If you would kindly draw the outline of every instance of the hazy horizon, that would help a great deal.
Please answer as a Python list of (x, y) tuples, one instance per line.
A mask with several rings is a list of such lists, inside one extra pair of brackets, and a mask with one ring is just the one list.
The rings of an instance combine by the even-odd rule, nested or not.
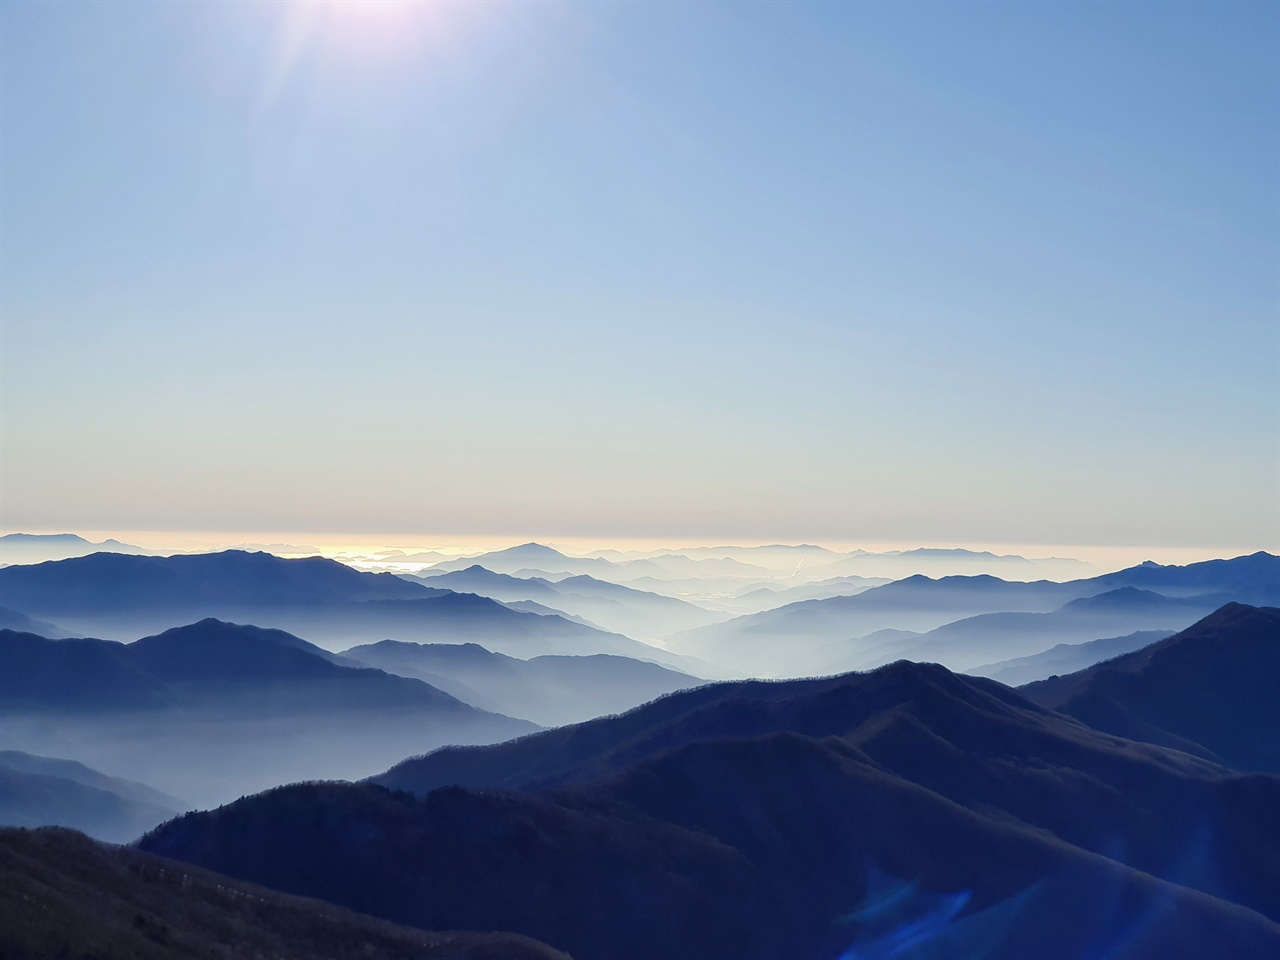
[(1277, 412), (1280, 106), (1273, 59), (1280, 12), (1274, 4), (937, 4), (924, 8), (891, 4), (427, 4), (332, 3), (10, 4), (0, 5), (0, 247), (2, 516), (6, 529), (443, 531), (480, 537), (868, 542), (1280, 547), (1280, 423)]
[[(317, 554), (341, 559), (391, 550), (430, 551), (460, 557), (536, 542), (576, 556), (609, 550), (640, 554), (712, 547), (753, 547), (780, 544), (810, 544), (844, 554), (859, 549), (872, 553), (928, 549), (960, 549), (1037, 559), (1075, 559), (1092, 566), (1097, 574), (1150, 561), (1168, 565), (1180, 565), (1213, 559), (1226, 559), (1262, 551), (1277, 553), (1276, 548), (1265, 545), (1168, 546), (1117, 544), (1056, 544), (885, 540), (835, 541), (818, 538), (711, 538), (701, 541), (680, 538), (562, 537), (547, 535), (489, 535), (423, 534), (379, 535), (375, 533), (347, 534), (319, 531), (171, 531), (104, 529), (0, 529), (0, 535), (23, 533), (36, 535), (75, 534), (95, 543), (110, 539), (160, 552), (206, 552), (247, 546), (287, 555)], [(274, 549), (286, 546), (308, 548), (296, 551)]]

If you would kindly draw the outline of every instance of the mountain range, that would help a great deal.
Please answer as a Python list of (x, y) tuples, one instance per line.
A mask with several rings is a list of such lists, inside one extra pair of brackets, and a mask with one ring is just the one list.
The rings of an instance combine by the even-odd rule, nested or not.
[[(668, 648), (718, 665), (764, 676), (792, 676), (887, 662), (902, 656), (937, 658), (965, 667), (1037, 653), (1059, 642), (1076, 642), (1145, 629), (1180, 629), (1225, 602), (1280, 603), (1280, 556), (1258, 554), (1179, 567), (1148, 564), (1085, 580), (1018, 582), (988, 576), (943, 578), (911, 577), (848, 596), (804, 601), (671, 636), (665, 640)], [(891, 644), (861, 640), (886, 628), (923, 633), (944, 628), (931, 638), (900, 638)], [(1015, 614), (1054, 614), (1047, 618), (1024, 618)], [(989, 614), (1000, 615), (990, 619), (956, 623)]]
[(0, 565), (36, 563), (82, 556), (98, 552), (110, 552), (124, 554), (144, 554), (148, 552), (143, 548), (111, 539), (96, 543), (74, 534), (35, 534), (14, 533), (0, 536)]
[(421, 679), (479, 708), (509, 713), (548, 726), (568, 724), (624, 711), (669, 692), (703, 684), (703, 680), (648, 662), (608, 655), (576, 656), (543, 656), (522, 660), (489, 651), (476, 644), (419, 644), (388, 640), (343, 651), (343, 658), (392, 673)]
[(606, 581), (584, 574), (573, 575), (554, 581), (539, 577), (523, 578), (491, 571), (478, 564), (461, 570), (417, 576), (412, 579), (428, 586), (475, 594), (506, 602), (531, 600), (571, 615), (580, 617), (606, 630), (641, 639), (653, 639), (675, 632), (720, 621), (726, 618), (688, 602)]
[(1140, 631), (1119, 637), (1105, 638), (1076, 644), (1058, 644), (1038, 654), (977, 666), (964, 671), (972, 675), (985, 676), (1011, 686), (1019, 686), (1051, 676), (1076, 672), (1092, 665), (1150, 645), (1171, 635), (1170, 631)]
[(324, 557), (285, 559), (268, 554), (227, 551), (221, 553), (159, 557), (100, 554), (61, 561), (0, 569), (0, 602), (25, 615), (53, 618), (63, 630), (124, 640), (210, 617), (288, 630), (335, 649), (388, 638), (434, 642), (484, 642), (488, 647), (517, 656), (606, 653), (681, 664), (680, 658), (653, 646), (560, 617), (513, 610), (494, 600), (411, 582), (393, 574), (361, 572)]
[[(1133, 587), (1122, 587), (1071, 601), (1048, 613), (998, 613), (982, 614), (945, 624), (921, 635), (887, 643), (849, 659), (848, 668), (869, 669), (900, 658), (942, 663), (952, 669), (968, 671), (999, 656), (1011, 659), (1042, 653), (1048, 645), (1083, 644), (1096, 638), (1128, 631), (1162, 630), (1166, 635), (1220, 606), (1219, 597), (1170, 597)], [(1101, 654), (1102, 648), (1086, 648)]]

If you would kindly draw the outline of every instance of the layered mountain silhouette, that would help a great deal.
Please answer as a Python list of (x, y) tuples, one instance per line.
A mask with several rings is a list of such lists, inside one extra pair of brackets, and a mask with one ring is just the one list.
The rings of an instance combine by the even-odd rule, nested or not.
[[(717, 664), (763, 675), (795, 676), (831, 669), (835, 663), (874, 665), (873, 651), (882, 663), (903, 656), (926, 659), (942, 656), (956, 666), (970, 666), (1039, 652), (1059, 642), (1078, 642), (1108, 635), (1147, 629), (1181, 629), (1226, 602), (1280, 603), (1280, 556), (1262, 553), (1178, 567), (1147, 564), (1104, 576), (1060, 583), (1006, 581), (990, 576), (933, 578), (914, 576), (849, 596), (802, 602), (675, 635), (666, 640), (670, 648)], [(959, 645), (918, 648), (909, 643), (877, 649), (856, 639), (890, 628), (926, 632), (984, 614), (1046, 614), (1064, 610), (1073, 601), (1084, 601), (1109, 593), (1110, 599), (1066, 610), (1063, 619), (1083, 625), (1078, 633), (1067, 628), (1055, 636), (1036, 633), (1052, 626), (1053, 621), (1000, 619), (953, 627), (957, 634), (970, 631), (974, 641), (991, 637), (993, 643), (952, 658)], [(996, 640), (1000, 634), (1015, 641), (1015, 648)], [(840, 641), (849, 641), (838, 655)]]
[(618, 960), (676, 956), (693, 960), (889, 956), (1062, 960), (1113, 954), (1131, 959), (1182, 956), (1269, 957), (1280, 947), (1273, 810), (1280, 801), (1280, 779), (1236, 776), (1214, 761), (1098, 733), (989, 680), (956, 676), (940, 666), (899, 663), (869, 674), (801, 681), (725, 683), (672, 694), (627, 713), (488, 747), (450, 748), (399, 765), (369, 784), (290, 786), (168, 823), (141, 840), (140, 847), (290, 892), (317, 896), (424, 928), (507, 929), (528, 934), (579, 957)]
[(815, 581), (794, 586), (756, 586), (729, 597), (716, 598), (713, 602), (717, 609), (729, 611), (736, 615), (747, 615), (802, 601), (854, 595), (876, 586), (883, 585), (891, 581), (884, 578), (873, 578), (854, 576), (846, 576)]
[(345, 658), (399, 675), (419, 678), (475, 706), (518, 716), (546, 726), (562, 725), (625, 711), (665, 693), (702, 684), (700, 679), (652, 663), (608, 655), (578, 656), (544, 656), (523, 660), (491, 652), (476, 644), (418, 644), (387, 640), (342, 651)]
[(53, 825), (75, 828), (99, 839), (115, 842), (128, 842), (187, 808), (187, 804), (140, 783), (106, 775), (76, 762), (38, 756), (18, 751), (0, 750), (0, 825), (26, 827)]
[(963, 671), (972, 675), (985, 676), (1011, 686), (1019, 686), (1054, 675), (1076, 672), (1094, 664), (1137, 650), (1170, 636), (1172, 631), (1137, 631), (1127, 635), (1071, 644), (1059, 644), (1037, 654), (979, 666)]
[(1155, 627), (1166, 635), (1221, 606), (1217, 597), (1169, 597), (1133, 587), (1123, 587), (1100, 594), (1073, 600), (1051, 613), (1004, 613), (984, 614), (946, 624), (922, 635), (878, 647), (857, 663), (858, 668), (872, 668), (900, 658), (942, 663), (950, 668), (975, 672), (971, 669), (1000, 657), (1010, 659), (1042, 653), (1048, 645), (1084, 643), (1095, 637), (1124, 633), (1138, 627)]
[(265, 957), (310, 960), (569, 960), (564, 954), (523, 937), (506, 934), (433, 933), (398, 926), (316, 900), (291, 896), (127, 848), (102, 845), (67, 829), (0, 830), (0, 956), (17, 960), (61, 960), (67, 958), (154, 960), (258, 960)]
[(287, 780), (361, 776), (406, 753), (445, 743), (493, 741), (529, 732), (533, 724), (471, 707), (427, 683), (352, 664), (287, 633), (209, 619), (128, 644), (92, 639), (57, 640), (0, 630), (0, 711), (6, 742), (31, 752), (74, 759), (150, 784), (196, 803), (216, 802)]
[(1021, 688), (1023, 693), (1032, 700), (1103, 730), (1128, 738), (1162, 744), (1217, 759), (1239, 769), (1280, 772), (1280, 699), (1280, 609), (1231, 603), (1170, 638), (1067, 676), (1056, 676)]
[(35, 634), (53, 639), (67, 638), (73, 635), (54, 624), (36, 620), (20, 612), (0, 606), (0, 629), (7, 629)]
[(584, 574), (566, 577), (554, 582), (545, 578), (521, 578), (493, 572), (479, 565), (474, 565), (463, 570), (414, 578), (428, 586), (481, 595), (505, 602), (533, 601), (572, 616), (580, 617), (605, 629), (642, 639), (660, 637), (670, 633), (720, 621), (726, 618), (684, 601), (597, 579)]
[(655, 647), (563, 618), (516, 611), (487, 598), (424, 586), (388, 573), (366, 573), (322, 557), (286, 559), (263, 553), (228, 552), (155, 558), (102, 554), (56, 562), (0, 569), (0, 602), (33, 616), (46, 616), (81, 634), (126, 639), (209, 617), (279, 628), (336, 648), (388, 638), (448, 643), (484, 640), (488, 647), (518, 656), (606, 653), (679, 662)]

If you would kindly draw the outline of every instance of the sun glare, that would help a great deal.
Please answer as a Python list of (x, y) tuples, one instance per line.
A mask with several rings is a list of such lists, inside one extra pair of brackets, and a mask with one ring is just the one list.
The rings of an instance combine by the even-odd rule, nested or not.
[(323, 0), (321, 13), (326, 45), (356, 52), (384, 54), (415, 43), (436, 24), (449, 5), (431, 0)]

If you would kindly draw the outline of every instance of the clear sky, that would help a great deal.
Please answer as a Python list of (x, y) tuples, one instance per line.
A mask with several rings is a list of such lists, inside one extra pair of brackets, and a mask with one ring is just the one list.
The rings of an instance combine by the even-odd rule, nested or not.
[(9, 529), (237, 530), (640, 538), (1153, 545), (1275, 549), (1280, 543), (1280, 8), (1275, 3), (643, 3), (32, 3), (0, 2), (0, 306), (3, 322), (0, 528)]

